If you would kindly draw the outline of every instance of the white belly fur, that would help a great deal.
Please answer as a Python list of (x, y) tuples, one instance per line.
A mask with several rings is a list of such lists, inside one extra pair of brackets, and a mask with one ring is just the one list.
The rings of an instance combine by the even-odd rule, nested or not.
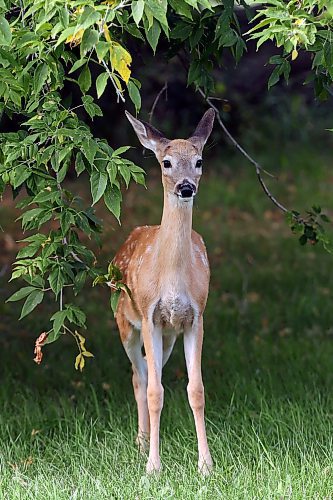
[(153, 323), (160, 326), (163, 328), (171, 328), (179, 332), (183, 331), (186, 326), (192, 324), (194, 317), (194, 308), (188, 295), (183, 293), (169, 291), (167, 294), (163, 295), (157, 303), (153, 315)]

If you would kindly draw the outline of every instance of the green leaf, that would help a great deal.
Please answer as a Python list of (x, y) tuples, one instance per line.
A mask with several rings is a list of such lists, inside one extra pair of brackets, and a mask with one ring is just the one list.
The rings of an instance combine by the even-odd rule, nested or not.
[(131, 8), (134, 21), (136, 24), (138, 26), (142, 18), (144, 10), (144, 0), (135, 0), (137, 1), (132, 1)]
[(44, 292), (36, 289), (29, 294), (22, 308), (21, 315), (19, 319), (21, 319), (26, 316), (35, 309), (36, 306), (42, 302), (44, 296)]
[(33, 242), (26, 246), (20, 249), (20, 250), (17, 255), (17, 259), (20, 259), (28, 257), (33, 257), (40, 248), (44, 240), (45, 242), (46, 237), (44, 237), (42, 241), (37, 241)]
[(75, 277), (73, 290), (75, 295), (77, 295), (82, 289), (85, 283), (87, 276), (87, 272), (85, 271), (80, 271)]
[(57, 336), (59, 334), (60, 330), (64, 324), (65, 320), (67, 317), (68, 311), (66, 310), (62, 310), (64, 311), (58, 311), (50, 318), (53, 323), (53, 328), (54, 334)]
[(75, 169), (78, 177), (85, 169), (85, 165), (83, 159), (82, 153), (80, 152), (78, 152), (76, 156), (75, 163)]
[(127, 151), (132, 147), (130, 146), (123, 146), (121, 147), (120, 147), (115, 150), (114, 151), (112, 155), (112, 157), (114, 157), (118, 156)]
[(93, 200), (93, 205), (96, 204), (103, 195), (107, 185), (107, 180), (108, 178), (106, 173), (105, 172), (101, 172), (97, 170), (93, 170), (93, 171), (90, 178), (91, 187), (91, 191)]
[(279, 66), (276, 66), (270, 76), (270, 77), (268, 81), (268, 89), (275, 85), (279, 80), (282, 72), (283, 71), (281, 65), (277, 65)]
[[(215, 7), (215, 1), (214, 3), (210, 0), (199, 0), (198, 3), (204, 7), (212, 11), (213, 9), (213, 4)], [(234, 0), (223, 0), (223, 2), (226, 8), (230, 3), (233, 7), (234, 3)], [(192, 0), (186, 0), (186, 3), (192, 4)]]
[(129, 168), (127, 164), (122, 164), (118, 167), (120, 175), (122, 176), (126, 184), (127, 189), (130, 181), (131, 173)]
[(114, 215), (117, 219), (120, 224), (120, 215), (121, 203), (122, 197), (120, 189), (115, 185), (112, 186), (108, 185), (105, 191), (104, 196), (104, 200), (105, 204), (107, 207)]
[(148, 30), (146, 30), (146, 36), (149, 43), (152, 48), (154, 53), (155, 53), (158, 41), (160, 36), (161, 30), (160, 24), (154, 19), (152, 27)]
[(110, 42), (99, 41), (96, 45), (95, 48), (96, 53), (99, 61), (102, 61), (106, 55), (109, 51), (111, 46)]
[(149, 8), (154, 17), (155, 18), (163, 25), (167, 27), (168, 27), (168, 24), (166, 16), (168, 3), (167, 4), (167, 0), (146, 0), (145, 3)]
[(144, 186), (146, 185), (145, 178), (144, 174), (143, 173), (139, 173), (133, 172), (131, 174), (136, 183), (137, 183)]
[(41, 63), (43, 64), (38, 65), (34, 75), (34, 90), (37, 95), (40, 92), (44, 85), (48, 77), (49, 71), (49, 66), (45, 63)]
[(69, 70), (69, 74), (73, 73), (74, 72), (82, 66), (87, 62), (87, 60), (86, 58), (82, 58), (82, 59), (77, 60), (73, 65), (71, 69)]
[(104, 92), (107, 84), (107, 83), (109, 76), (107, 72), (104, 72), (97, 77), (96, 82), (96, 86), (97, 96), (99, 99)]
[(28, 296), (32, 291), (36, 290), (36, 288), (31, 286), (27, 286), (29, 287), (24, 287), (19, 290), (9, 297), (6, 302), (12, 302), (20, 300)]
[(60, 198), (60, 193), (57, 191), (52, 191), (50, 187), (48, 189), (46, 188), (41, 190), (33, 199), (31, 203), (44, 203), (47, 201), (54, 201), (58, 198)]
[(121, 292), (121, 290), (115, 290), (117, 291), (113, 291), (111, 294), (110, 302), (111, 308), (114, 314), (116, 313), (117, 308)]
[(80, 54), (82, 58), (88, 51), (89, 51), (93, 49), (98, 42), (99, 40), (99, 35), (97, 30), (93, 29), (89, 29), (84, 32), (80, 46)]
[(118, 181), (116, 179), (118, 171), (118, 169), (116, 164), (114, 161), (110, 161), (107, 166), (107, 170), (109, 178), (111, 185), (116, 184)]
[(92, 81), (91, 78), (91, 73), (89, 68), (88, 65), (86, 65), (80, 74), (79, 78), (78, 79), (78, 83), (82, 92), (85, 94), (89, 89), (91, 86)]
[(65, 282), (62, 269), (60, 265), (57, 265), (54, 269), (50, 274), (48, 280), (50, 284), (50, 286), (52, 290), (55, 294), (57, 296), (63, 287), (65, 283)]
[(179, 39), (183, 41), (188, 38), (192, 33), (193, 35), (193, 24), (187, 23), (188, 22), (184, 22), (177, 24), (174, 29), (173, 28), (169, 36), (173, 39)]
[(55, 333), (53, 329), (49, 332), (47, 338), (44, 343), (45, 345), (48, 344), (55, 342), (59, 337), (60, 336), (60, 332)]
[(170, 2), (169, 2), (176, 13), (186, 17), (192, 20), (192, 13), (190, 7), (182, 0), (170, 0)]
[(86, 319), (86, 314), (78, 307), (73, 305), (68, 305), (68, 310), (71, 314), (72, 317), (70, 321), (81, 327), (85, 327)]
[(304, 233), (299, 239), (299, 243), (303, 246), (307, 243), (307, 237)]
[(63, 236), (64, 235), (69, 231), (71, 224), (75, 223), (74, 222), (74, 217), (72, 213), (69, 209), (66, 209), (62, 211), (60, 219), (60, 223)]
[(63, 27), (66, 28), (68, 27), (69, 21), (69, 13), (67, 9), (67, 8), (63, 7), (59, 12), (59, 18), (61, 22)]
[(79, 29), (85, 29), (85, 30), (91, 26), (99, 21), (101, 16), (101, 13), (94, 9), (92, 6), (89, 5), (84, 8), (84, 11), (78, 20), (78, 25)]
[(92, 119), (96, 116), (103, 116), (103, 114), (101, 109), (98, 105), (94, 103), (94, 101), (92, 97), (88, 95), (89, 96), (83, 96), (82, 99), (83, 104), (85, 109), (89, 115)]
[(323, 222), (330, 223), (331, 221), (331, 219), (325, 214), (321, 214), (320, 217)]
[(72, 36), (76, 31), (77, 33), (77, 26), (73, 26), (66, 28), (61, 34), (56, 43), (55, 48), (57, 47), (63, 42), (70, 36)]
[(69, 165), (69, 162), (65, 162), (57, 173), (56, 177), (59, 184), (65, 179)]
[(22, 217), (21, 215), (22, 221), (22, 226), (24, 227), (30, 222), (37, 218), (44, 210), (43, 208), (34, 208), (24, 213)]
[(11, 45), (12, 35), (10, 27), (10, 26), (8, 22), (5, 18), (4, 16), (0, 16), (0, 45), (7, 46)]
[(126, 31), (132, 35), (132, 36), (141, 40), (144, 42), (145, 40), (139, 29), (134, 23), (130, 23), (125, 26), (124, 27)]
[(98, 149), (98, 145), (96, 141), (91, 138), (87, 139), (89, 140), (83, 141), (81, 146), (83, 150), (83, 152), (89, 163), (90, 164), (92, 164)]
[(129, 96), (135, 107), (136, 112), (137, 114), (140, 110), (141, 106), (141, 98), (139, 90), (137, 86), (131, 81), (129, 81), (127, 85)]
[(32, 172), (30, 169), (23, 166), (22, 167), (15, 169), (15, 175), (13, 185), (14, 189), (15, 189), (21, 185), (31, 176)]

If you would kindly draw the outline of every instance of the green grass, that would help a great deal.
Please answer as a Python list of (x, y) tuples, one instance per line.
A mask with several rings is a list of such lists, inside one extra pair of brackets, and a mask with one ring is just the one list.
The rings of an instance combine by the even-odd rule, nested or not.
[[(135, 448), (136, 416), (129, 364), (120, 344), (108, 304), (108, 293), (104, 288), (88, 289), (80, 300), (90, 316), (86, 343), (95, 354), (82, 375), (74, 371), (75, 347), (69, 338), (46, 348), (42, 366), (37, 366), (31, 361), (34, 339), (44, 327), (44, 320), (55, 305), (51, 303), (42, 304), (37, 315), (21, 324), (17, 322), (18, 312), (13, 304), (0, 304), (1, 361), (0, 412), (0, 498), (8, 499), (217, 499), (330, 499), (333, 492), (333, 363), (332, 257), (316, 247), (300, 247), (280, 216), (261, 192), (254, 175), (242, 159), (229, 154), (220, 161), (214, 158), (215, 171), (205, 172), (194, 214), (195, 228), (202, 233), (207, 243), (212, 270), (211, 289), (205, 316), (205, 339), (203, 363), (207, 405), (207, 428), (215, 469), (209, 478), (204, 479), (197, 475), (196, 441), (191, 413), (186, 398), (186, 376), (180, 338), (164, 373), (165, 404), (162, 416), (161, 449), (163, 471), (158, 478), (145, 476), (145, 461)], [(293, 171), (281, 170), (282, 183), (273, 188), (283, 201), (295, 208), (304, 208), (318, 202), (332, 212), (330, 160), (310, 147), (302, 152), (294, 145), (287, 154)], [(111, 227), (110, 219), (101, 208), (107, 229), (100, 259), (107, 260), (132, 227), (138, 224), (159, 222), (161, 207), (161, 192), (157, 173), (149, 172), (149, 189), (132, 188), (125, 197), (123, 225), (117, 234)], [(9, 215), (14, 212), (7, 206), (6, 213), (0, 211), (0, 223), (5, 231), (14, 231)], [(272, 167), (279, 157), (262, 151), (262, 157)], [(0, 286), (1, 299), (11, 294), (3, 277)]]

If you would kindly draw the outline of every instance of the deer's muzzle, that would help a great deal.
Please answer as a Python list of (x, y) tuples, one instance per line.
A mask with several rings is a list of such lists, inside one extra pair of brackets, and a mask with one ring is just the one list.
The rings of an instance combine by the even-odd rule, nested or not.
[(184, 198), (192, 198), (196, 193), (196, 186), (188, 180), (184, 180), (176, 186), (176, 193), (179, 197)]

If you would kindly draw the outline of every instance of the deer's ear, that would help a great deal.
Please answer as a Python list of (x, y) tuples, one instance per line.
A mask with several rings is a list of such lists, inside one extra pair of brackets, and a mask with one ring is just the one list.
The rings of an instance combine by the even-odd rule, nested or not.
[(156, 153), (158, 148), (159, 144), (164, 143), (168, 141), (158, 130), (149, 124), (143, 121), (137, 119), (132, 116), (129, 112), (125, 111), (126, 116), (130, 122), (139, 140), (144, 147), (149, 149)]
[(199, 123), (195, 131), (189, 140), (198, 145), (202, 149), (207, 141), (212, 131), (215, 116), (215, 112), (213, 108), (209, 108), (205, 113)]

